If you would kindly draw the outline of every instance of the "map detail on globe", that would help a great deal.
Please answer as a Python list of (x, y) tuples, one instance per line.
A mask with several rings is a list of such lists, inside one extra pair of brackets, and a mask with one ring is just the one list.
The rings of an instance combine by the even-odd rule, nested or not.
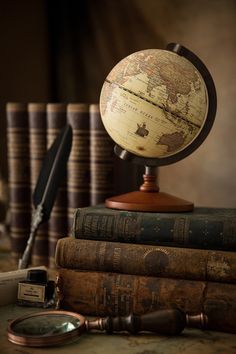
[(100, 109), (103, 122), (108, 133), (117, 144), (128, 151), (138, 156), (153, 158), (162, 158), (173, 155), (182, 150), (194, 141), (204, 125), (208, 109), (208, 99), (207, 90), (203, 78), (193, 64), (185, 58), (173, 52), (156, 49), (150, 49), (134, 53), (125, 58), (114, 67), (106, 79), (102, 88), (100, 99)]

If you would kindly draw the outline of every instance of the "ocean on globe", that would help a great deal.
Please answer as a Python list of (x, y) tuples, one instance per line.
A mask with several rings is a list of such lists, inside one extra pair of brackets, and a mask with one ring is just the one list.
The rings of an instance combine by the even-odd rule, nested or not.
[(102, 87), (100, 99), (100, 110), (103, 123), (108, 133), (115, 142), (124, 149), (138, 156), (153, 158), (162, 158), (174, 155), (189, 146), (196, 138), (204, 125), (208, 109), (208, 98), (206, 86), (202, 77), (194, 65), (184, 57), (168, 50), (150, 49), (134, 53), (121, 60), (112, 70), (107, 77)]

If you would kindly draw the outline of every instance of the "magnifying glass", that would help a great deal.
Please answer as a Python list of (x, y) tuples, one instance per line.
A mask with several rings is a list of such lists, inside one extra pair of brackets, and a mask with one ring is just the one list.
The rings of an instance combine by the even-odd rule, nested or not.
[(135, 315), (99, 318), (95, 320), (88, 320), (83, 316), (74, 312), (54, 310), (56, 311), (46, 311), (32, 314), (17, 318), (9, 323), (7, 330), (8, 341), (18, 345), (33, 347), (44, 347), (64, 344), (74, 340), (86, 331), (95, 330), (107, 331), (109, 333), (123, 331), (127, 331), (133, 334), (144, 331), (152, 332), (164, 335), (177, 335), (181, 333), (186, 326), (191, 327), (205, 329), (207, 324), (207, 317), (203, 313), (193, 316), (188, 315), (178, 309), (165, 309), (139, 316)]

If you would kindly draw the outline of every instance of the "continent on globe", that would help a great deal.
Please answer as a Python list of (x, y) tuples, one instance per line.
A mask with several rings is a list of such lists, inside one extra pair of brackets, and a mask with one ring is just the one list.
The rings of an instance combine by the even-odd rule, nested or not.
[(103, 122), (108, 133), (115, 142), (124, 149), (138, 156), (153, 158), (162, 158), (176, 154), (184, 149), (195, 140), (204, 125), (208, 109), (208, 96), (205, 83), (201, 75), (193, 64), (184, 57), (168, 50), (150, 49), (134, 53), (120, 61), (112, 70), (107, 77), (103, 85), (100, 98), (100, 109)]
[(141, 125), (137, 123), (137, 129), (135, 133), (136, 134), (142, 137), (144, 137), (148, 135), (149, 133), (149, 132), (146, 128), (146, 124), (145, 121), (142, 125), (141, 127)]
[(181, 147), (183, 145), (184, 141), (184, 132), (174, 132), (176, 133), (169, 134), (165, 134), (159, 138), (157, 144), (166, 145), (167, 147), (167, 152), (170, 152), (175, 151)]

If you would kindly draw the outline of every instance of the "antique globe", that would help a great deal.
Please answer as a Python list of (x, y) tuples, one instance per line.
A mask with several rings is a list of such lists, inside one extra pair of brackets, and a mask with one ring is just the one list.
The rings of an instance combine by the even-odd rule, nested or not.
[(154, 168), (157, 166), (166, 165), (182, 159), (194, 151), (204, 140), (210, 131), (215, 117), (216, 109), (216, 93), (214, 83), (210, 74), (203, 62), (193, 53), (179, 44), (172, 43), (167, 46), (166, 50), (156, 49), (148, 49), (131, 54), (122, 60), (111, 70), (102, 87), (100, 99), (100, 108), (102, 120), (106, 130), (116, 144), (115, 151), (121, 158), (128, 159), (135, 163), (142, 164), (146, 167), (144, 182), (139, 191), (116, 197), (106, 201), (108, 207), (131, 210), (156, 211), (189, 211), (193, 209), (193, 204), (163, 193), (156, 193), (160, 190), (156, 185)]

